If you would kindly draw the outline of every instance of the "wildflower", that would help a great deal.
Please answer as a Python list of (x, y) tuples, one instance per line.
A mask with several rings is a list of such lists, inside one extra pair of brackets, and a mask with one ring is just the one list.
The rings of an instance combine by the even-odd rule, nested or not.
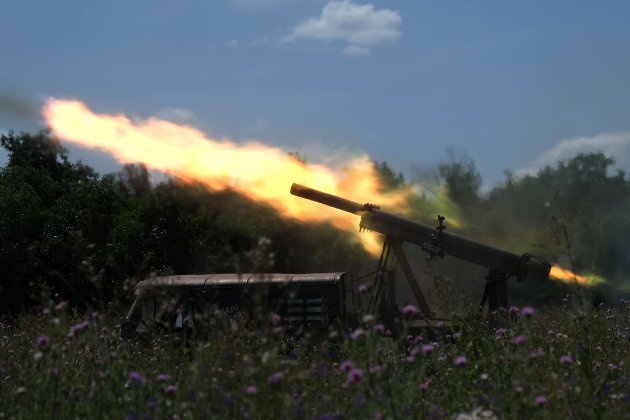
[(177, 386), (173, 384), (169, 384), (171, 385), (166, 385), (164, 388), (164, 392), (167, 394), (172, 394), (176, 393), (177, 389)]
[(457, 366), (463, 366), (467, 364), (468, 362), (466, 356), (462, 355), (458, 356), (454, 359), (454, 364)]
[(369, 373), (374, 374), (380, 374), (382, 371), (382, 369), (380, 365), (374, 365), (369, 368)]
[(406, 304), (401, 310), (402, 314), (407, 315), (414, 315), (419, 313), (419, 311), (417, 307), (415, 305), (411, 304)]
[(531, 358), (538, 358), (543, 357), (545, 353), (543, 349), (541, 348), (536, 349), (538, 350), (533, 351), (530, 355)]
[(367, 283), (363, 283), (358, 286), (358, 291), (361, 293), (366, 293), (369, 289), (369, 285)]
[(508, 308), (508, 313), (510, 314), (514, 314), (518, 313), (520, 309), (517, 307), (513, 305)]
[(347, 378), (346, 385), (351, 386), (358, 381), (363, 377), (363, 371), (358, 368), (354, 368), (348, 373)]
[(526, 344), (528, 340), (526, 336), (521, 335), (517, 335), (513, 340), (513, 343), (516, 345), (524, 345)]
[(488, 380), (489, 376), (487, 373), (483, 373), (480, 375), (480, 379), (484, 381)]
[(245, 387), (245, 393), (249, 395), (256, 395), (257, 393), (257, 387), (254, 385), (249, 385)]
[(431, 379), (430, 379), (425, 382), (420, 384), (419, 385), (418, 387), (420, 391), (424, 392), (428, 391), (430, 383), (431, 383)]
[(375, 315), (367, 314), (362, 317), (362, 321), (365, 323), (370, 323), (374, 322), (376, 318), (373, 316)]
[(524, 388), (522, 386), (518, 385), (514, 387), (514, 392), (520, 394), (522, 394), (524, 392)]
[(439, 321), (440, 322), (437, 322), (436, 326), (439, 328), (445, 327), (443, 326), (445, 325), (443, 321)]
[(54, 310), (61, 311), (67, 307), (68, 303), (67, 301), (61, 301), (57, 303)]
[(458, 414), (456, 418), (458, 420), (474, 420), (481, 419), (496, 420), (499, 418), (490, 410), (484, 410), (481, 406), (468, 413), (466, 412)]
[(46, 316), (50, 314), (50, 309), (48, 308), (43, 308), (42, 310), (42, 314)]
[(88, 328), (89, 324), (87, 320), (76, 324), (72, 326), (71, 327), (67, 335), (68, 338), (74, 338), (77, 334), (77, 333), (82, 331)]
[(435, 347), (432, 343), (430, 343), (422, 345), (421, 350), (422, 353), (426, 355), (434, 351)]
[(559, 359), (560, 363), (563, 364), (569, 365), (573, 363), (573, 360), (571, 356), (569, 355), (562, 355)]
[(129, 384), (139, 385), (137, 384), (143, 384), (145, 381), (144, 377), (138, 372), (136, 371), (132, 371), (128, 373)]
[(281, 381), (284, 375), (283, 372), (279, 371), (268, 376), (266, 381), (268, 386), (274, 386), (278, 385)]
[(347, 360), (340, 364), (339, 368), (343, 373), (347, 373), (351, 371), (354, 367), (353, 361)]
[(354, 331), (351, 332), (349, 336), (350, 341), (356, 341), (364, 332), (364, 330), (360, 328), (359, 328)]
[(166, 374), (157, 374), (155, 378), (156, 381), (159, 382), (168, 382), (171, 378), (171, 376)]
[(551, 330), (548, 330), (547, 335), (550, 337), (554, 337), (556, 335), (555, 331)]
[(41, 349), (43, 348), (47, 348), (50, 344), (50, 338), (46, 335), (39, 335), (41, 336), (37, 337), (36, 342), (37, 347)]
[(535, 399), (534, 401), (537, 406), (541, 407), (547, 404), (548, 400), (547, 399), (544, 395), (538, 395)]
[(535, 312), (534, 308), (527, 306), (526, 306), (521, 309), (521, 314), (527, 318), (530, 318), (534, 316)]
[(49, 373), (53, 376), (57, 376), (59, 373), (59, 369), (57, 367), (53, 367), (49, 369)]
[(271, 320), (274, 325), (278, 324), (281, 320), (281, 316), (276, 313), (271, 313)]
[(385, 326), (382, 324), (376, 324), (373, 328), (375, 332), (382, 334), (386, 333), (385, 332)]
[(415, 361), (415, 357), (412, 355), (408, 355), (410, 356), (406, 356), (405, 360), (407, 363), (411, 363)]

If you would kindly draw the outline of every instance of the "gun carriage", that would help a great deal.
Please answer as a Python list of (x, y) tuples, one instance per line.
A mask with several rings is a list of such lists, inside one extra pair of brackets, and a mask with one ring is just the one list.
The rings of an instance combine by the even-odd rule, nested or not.
[(373, 204), (362, 204), (337, 196), (294, 183), (290, 190), (290, 194), (360, 216), (359, 229), (378, 232), (384, 235), (384, 243), (376, 271), (377, 275), (375, 282), (380, 300), (380, 310), (391, 315), (398, 312), (390, 289), (393, 285), (386, 274), (392, 272), (397, 266), (401, 268), (423, 317), (430, 318), (434, 316), (421, 289), (403, 248), (403, 243), (409, 243), (417, 246), (431, 258), (453, 257), (485, 267), (488, 271), (481, 306), (487, 303), (490, 310), (508, 306), (507, 281), (514, 276), (519, 282), (548, 277), (552, 265), (543, 259), (526, 253), (519, 255), (491, 246), (468, 239), (456, 234), (445, 232), (444, 217), (438, 214), (438, 225), (434, 228), (385, 211)]

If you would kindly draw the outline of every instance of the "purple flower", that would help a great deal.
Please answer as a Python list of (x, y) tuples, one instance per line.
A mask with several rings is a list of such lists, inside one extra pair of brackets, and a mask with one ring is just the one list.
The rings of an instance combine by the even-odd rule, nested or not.
[(138, 372), (136, 371), (130, 371), (128, 375), (129, 380), (130, 384), (135, 384), (135, 385), (139, 384), (143, 384), (145, 381), (144, 377)]
[(271, 313), (271, 320), (274, 325), (278, 324), (281, 320), (281, 316), (276, 313)]
[(526, 306), (521, 309), (521, 314), (527, 318), (530, 318), (534, 316), (535, 312), (534, 308), (527, 306)]
[(356, 330), (351, 332), (348, 337), (350, 341), (355, 341), (364, 333), (363, 329), (359, 328)]
[(559, 359), (560, 363), (563, 364), (569, 365), (573, 363), (573, 360), (571, 356), (569, 355), (562, 355)]
[(429, 386), (432, 381), (432, 379), (429, 379), (425, 382), (420, 384), (419, 386), (419, 390), (423, 392), (426, 392), (429, 388)]
[(352, 368), (354, 369), (351, 369), (347, 376), (346, 385), (351, 386), (361, 379), (363, 376), (363, 372), (361, 369), (357, 368)]
[(467, 364), (468, 362), (466, 356), (462, 355), (458, 356), (454, 359), (454, 364), (457, 366), (463, 366)]
[(61, 301), (56, 304), (55, 308), (57, 311), (61, 311), (67, 307), (68, 303), (67, 301)]
[(408, 355), (410, 356), (406, 356), (405, 361), (408, 363), (413, 363), (415, 361), (415, 357), (412, 355)]
[(43, 308), (42, 310), (42, 314), (47, 316), (48, 315), (50, 314), (50, 309), (48, 308)]
[(524, 388), (522, 386), (518, 385), (514, 387), (514, 392), (520, 394), (522, 394), (524, 392)]
[(528, 341), (527, 337), (522, 335), (518, 335), (513, 339), (513, 343), (516, 345), (525, 345)]
[(164, 388), (164, 392), (167, 394), (172, 394), (176, 393), (177, 389), (177, 386), (173, 384), (169, 384), (171, 385), (166, 385)]
[(432, 343), (430, 343), (422, 345), (421, 350), (422, 353), (426, 355), (434, 351), (435, 347)]
[(535, 399), (534, 401), (537, 406), (541, 407), (547, 404), (548, 400), (547, 399), (544, 395), (538, 395)]
[(369, 285), (367, 283), (363, 283), (358, 286), (358, 291), (361, 293), (366, 293), (369, 289)]
[(256, 395), (257, 393), (257, 387), (254, 385), (249, 385), (245, 387), (245, 393), (249, 395)]
[(278, 385), (281, 381), (284, 375), (284, 373), (280, 371), (273, 373), (267, 377), (266, 383), (270, 386), (274, 386)]
[(171, 378), (171, 376), (166, 374), (157, 374), (155, 378), (156, 381), (159, 382), (168, 382)]
[(80, 332), (88, 328), (89, 324), (87, 320), (76, 324), (72, 326), (71, 327), (67, 335), (68, 338), (72, 338), (76, 336), (78, 332)]
[(347, 360), (340, 364), (339, 369), (344, 373), (349, 373), (354, 367), (353, 361)]
[(401, 310), (402, 314), (407, 315), (414, 315), (419, 313), (419, 311), (417, 307), (415, 305), (411, 304), (406, 304)]
[(519, 308), (513, 305), (508, 308), (508, 313), (510, 314), (514, 314), (519, 312)]
[(46, 348), (50, 345), (50, 338), (46, 335), (39, 335), (41, 336), (37, 337), (36, 342), (37, 347), (41, 349)]
[(548, 330), (547, 335), (550, 337), (554, 337), (556, 335), (555, 331), (551, 330)]
[(373, 326), (374, 330), (374, 331), (378, 333), (383, 334), (385, 333), (385, 326), (382, 324), (377, 324)]
[(380, 374), (382, 371), (382, 369), (380, 365), (374, 365), (369, 368), (369, 372), (372, 374)]

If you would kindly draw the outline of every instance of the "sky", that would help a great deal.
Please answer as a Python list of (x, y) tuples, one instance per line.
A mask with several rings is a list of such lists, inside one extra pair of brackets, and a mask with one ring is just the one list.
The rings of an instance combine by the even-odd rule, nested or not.
[[(37, 109), (47, 97), (80, 99), (96, 112), (123, 113), (140, 119), (155, 116), (196, 126), (212, 137), (244, 142), (255, 139), (317, 160), (337, 150), (368, 154), (373, 160), (386, 161), (409, 179), (449, 159), (448, 149), (473, 158), (486, 184), (502, 181), (505, 169), (523, 175), (581, 152), (602, 151), (616, 158), (619, 168), (630, 168), (630, 1), (531, 0), (519, 2), (471, 0), (246, 0), (180, 1), (150, 0), (93, 2), (20, 0), (3, 4), (0, 52), (0, 131), (33, 131), (44, 126), (41, 118), (16, 111), (15, 101)], [(81, 159), (103, 173), (117, 169), (112, 160), (100, 154), (70, 146), (70, 158)]]

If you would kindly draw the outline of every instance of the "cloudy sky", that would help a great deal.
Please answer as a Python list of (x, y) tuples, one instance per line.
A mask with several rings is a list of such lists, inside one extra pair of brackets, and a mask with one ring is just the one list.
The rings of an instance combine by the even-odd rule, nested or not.
[[(157, 116), (197, 126), (213, 137), (226, 137), (242, 143), (253, 138), (316, 158), (333, 150), (364, 151), (377, 160), (385, 160), (408, 174), (446, 159), (448, 146), (474, 158), (486, 182), (500, 181), (506, 168), (525, 174), (581, 151), (601, 150), (617, 158), (619, 165), (630, 170), (630, 1), (527, 0), (522, 2), (451, 0), (316, 0), (110, 1), (106, 2), (23, 0), (3, 3), (0, 45), (0, 130), (31, 130), (41, 123), (28, 116), (28, 108), (50, 96), (81, 99), (95, 111), (142, 117)], [(72, 149), (72, 155), (105, 171), (113, 167), (105, 157)]]

